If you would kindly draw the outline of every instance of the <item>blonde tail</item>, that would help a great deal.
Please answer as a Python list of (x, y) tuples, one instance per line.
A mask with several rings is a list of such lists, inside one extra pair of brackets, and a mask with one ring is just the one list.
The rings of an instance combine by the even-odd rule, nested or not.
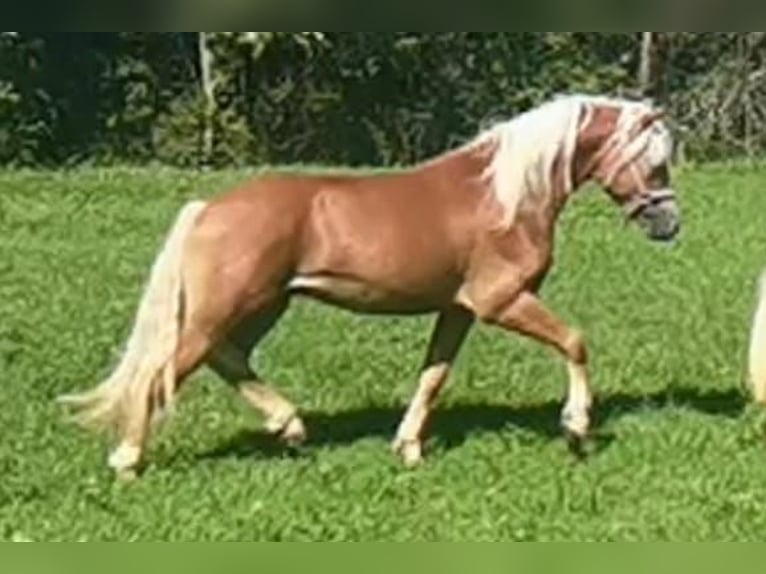
[(175, 385), (174, 357), (180, 333), (183, 295), (182, 264), (183, 247), (188, 234), (206, 203), (202, 201), (191, 201), (182, 208), (166, 240), (152, 267), (151, 273), (137, 312), (135, 322), (120, 362), (109, 378), (91, 390), (84, 393), (60, 397), (60, 401), (74, 405), (78, 411), (76, 419), (84, 425), (97, 428), (120, 427), (139, 409), (148, 408), (151, 414), (157, 407), (166, 409), (171, 403)]
[(749, 378), (755, 400), (759, 403), (766, 404), (766, 271), (760, 277), (757, 306), (753, 319), (750, 337), (749, 358)]

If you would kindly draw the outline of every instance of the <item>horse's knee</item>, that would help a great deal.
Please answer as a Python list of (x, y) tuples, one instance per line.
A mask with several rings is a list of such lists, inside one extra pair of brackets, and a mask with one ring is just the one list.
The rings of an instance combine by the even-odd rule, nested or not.
[(572, 329), (564, 343), (563, 350), (569, 360), (577, 364), (582, 365), (586, 364), (588, 359), (587, 352), (587, 347), (585, 341), (584, 334), (580, 331), (576, 329)]

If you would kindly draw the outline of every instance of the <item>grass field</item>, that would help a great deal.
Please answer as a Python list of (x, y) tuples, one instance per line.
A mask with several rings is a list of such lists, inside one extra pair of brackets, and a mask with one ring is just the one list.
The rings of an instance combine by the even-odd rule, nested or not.
[(766, 540), (766, 434), (761, 413), (749, 405), (743, 386), (744, 359), (757, 275), (766, 262), (766, 167), (718, 166), (687, 168), (677, 175), (685, 226), (679, 243), (671, 248), (649, 243), (637, 230), (623, 225), (618, 210), (596, 189), (577, 197), (561, 221), (555, 268), (543, 290), (545, 300), (562, 316), (585, 331), (590, 345), (598, 437), (591, 458), (580, 464), (569, 455), (556, 427), (566, 379), (563, 364), (547, 349), (487, 327), (473, 331), (435, 416), (425, 464), (414, 472), (402, 469), (387, 447), (413, 387), (433, 318), (376, 318), (357, 316), (309, 302), (297, 302), (259, 351), (262, 371), (303, 408), (311, 440), (301, 455), (291, 458), (259, 433), (260, 418), (208, 371), (200, 371), (185, 387), (178, 412), (152, 441), (149, 467), (141, 480), (128, 484), (113, 481), (104, 464), (106, 441), (66, 423), (55, 396), (92, 385), (108, 372), (127, 333), (146, 271), (175, 212), (186, 198), (209, 195), (248, 174), (231, 172), (204, 175), (164, 170), (80, 170), (69, 173), (5, 172), (0, 179), (0, 540), (69, 540), (414, 540)]

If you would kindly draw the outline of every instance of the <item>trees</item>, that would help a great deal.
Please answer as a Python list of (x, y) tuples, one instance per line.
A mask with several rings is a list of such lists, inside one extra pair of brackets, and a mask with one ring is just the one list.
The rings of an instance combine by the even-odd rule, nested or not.
[(507, 117), (559, 92), (580, 91), (626, 94), (641, 93), (661, 102), (682, 130), (689, 155), (709, 159), (732, 154), (756, 154), (766, 148), (764, 94), (766, 86), (764, 33), (468, 33), (464, 32), (404, 33), (241, 32), (237, 33), (113, 33), (103, 34), (4, 33), (0, 34), (0, 160), (4, 164), (58, 164), (73, 161), (163, 162), (186, 166), (298, 161), (385, 165), (418, 160), (468, 137), (492, 118)]

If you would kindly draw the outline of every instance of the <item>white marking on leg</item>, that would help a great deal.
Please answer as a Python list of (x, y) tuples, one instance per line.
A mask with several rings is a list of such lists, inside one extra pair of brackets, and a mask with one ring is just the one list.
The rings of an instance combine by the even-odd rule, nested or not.
[(568, 362), (569, 382), (569, 387), (567, 401), (562, 412), (562, 423), (566, 429), (578, 436), (582, 437), (586, 436), (589, 426), (589, 411), (592, 401), (588, 385), (588, 381), (587, 370), (585, 365)]
[(427, 418), (432, 400), (446, 378), (448, 370), (448, 365), (443, 363), (426, 368), (421, 375), (418, 388), (397, 431), (396, 438), (393, 444), (393, 450), (401, 455), (406, 465), (411, 466), (420, 462), (422, 455), (421, 437), (424, 425)]

